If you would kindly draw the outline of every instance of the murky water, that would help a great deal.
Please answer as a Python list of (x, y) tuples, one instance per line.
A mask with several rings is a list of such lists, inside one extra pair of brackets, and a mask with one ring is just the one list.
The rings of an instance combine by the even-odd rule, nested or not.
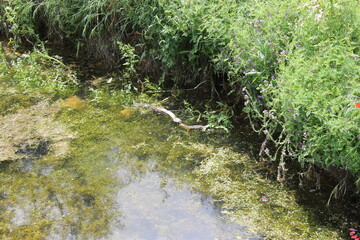
[(115, 103), (106, 105), (102, 102), (92, 103), (74, 97), (56, 102), (40, 101), (0, 117), (0, 227), (0, 239), (126, 239), (143, 240), (192, 239), (197, 240), (220, 239), (260, 239), (264, 234), (266, 239), (342, 239), (336, 228), (321, 219), (310, 209), (304, 209), (297, 201), (296, 192), (259, 174), (260, 167), (244, 152), (237, 150), (241, 148), (241, 141), (231, 143), (223, 133), (215, 132), (187, 131), (179, 128), (166, 116), (156, 114), (150, 110), (140, 109), (122, 103), (120, 95), (114, 100), (110, 96), (106, 101)]
[[(4, 239), (25, 239), (31, 235), (34, 239), (195, 239), (257, 239), (246, 233), (246, 228), (228, 220), (223, 216), (219, 207), (212, 198), (192, 189), (188, 182), (179, 179), (190, 174), (189, 169), (197, 162), (185, 156), (192, 154), (190, 147), (184, 147), (172, 126), (167, 126), (168, 122), (160, 117), (153, 118), (143, 117), (138, 112), (135, 116), (116, 114), (106, 120), (98, 118), (93, 122), (98, 110), (94, 109), (81, 111), (71, 108), (56, 108), (51, 110), (43, 116), (39, 113), (44, 111), (41, 105), (37, 105), (30, 111), (26, 109), (3, 117), (2, 122), (8, 127), (3, 127), (3, 132), (11, 135), (12, 126), (28, 129), (18, 141), (13, 144), (14, 160), (2, 161), (0, 176), (1, 181), (0, 192), (1, 219), (0, 232)], [(55, 127), (58, 131), (53, 137), (49, 128), (49, 116), (56, 113), (61, 116)], [(57, 137), (59, 131), (68, 137), (68, 143), (58, 144)], [(72, 119), (66, 131), (61, 119)], [(72, 147), (59, 153), (59, 148), (71, 142)], [(39, 116), (33, 119), (27, 117), (30, 112)], [(111, 122), (114, 117), (118, 119), (116, 123)]]

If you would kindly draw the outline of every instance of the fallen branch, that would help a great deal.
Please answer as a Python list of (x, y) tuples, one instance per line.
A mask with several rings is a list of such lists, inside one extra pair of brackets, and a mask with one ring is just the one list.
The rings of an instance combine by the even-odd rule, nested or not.
[(176, 115), (172, 112), (162, 107), (159, 107), (148, 104), (142, 103), (134, 103), (133, 105), (137, 107), (143, 107), (152, 109), (155, 111), (166, 114), (170, 116), (174, 122), (178, 124), (178, 126), (188, 130), (197, 129), (206, 130), (208, 126), (209, 125), (188, 125), (184, 124), (180, 118), (176, 117)]

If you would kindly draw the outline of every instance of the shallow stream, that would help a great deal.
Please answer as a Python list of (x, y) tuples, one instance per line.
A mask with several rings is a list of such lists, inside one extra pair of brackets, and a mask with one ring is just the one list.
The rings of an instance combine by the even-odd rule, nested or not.
[[(300, 191), (275, 181), (267, 171), (270, 164), (251, 157), (247, 146), (256, 144), (256, 138), (251, 138), (248, 129), (238, 130), (239, 135), (233, 138), (220, 131), (189, 131), (178, 127), (168, 116), (159, 114), (152, 110), (133, 106), (125, 93), (106, 93), (99, 91), (88, 100), (84, 97), (73, 96), (58, 100), (44, 96), (35, 91), (27, 91), (0, 81), (0, 134), (0, 239), (80, 239), (173, 240), (244, 239), (248, 240), (263, 239), (346, 239), (342, 231), (350, 226), (359, 224), (343, 216), (325, 213), (324, 202), (303, 204), (299, 195)], [(322, 191), (306, 191), (308, 199), (324, 199)], [(136, 96), (136, 102), (149, 101), (149, 96)]]

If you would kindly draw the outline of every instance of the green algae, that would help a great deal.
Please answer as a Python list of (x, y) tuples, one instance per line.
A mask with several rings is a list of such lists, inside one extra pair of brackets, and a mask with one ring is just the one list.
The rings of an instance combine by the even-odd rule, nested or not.
[[(227, 150), (220, 154), (215, 154), (203, 161), (201, 166), (195, 170), (201, 179), (200, 183), (207, 186), (208, 192), (217, 197), (223, 204), (223, 211), (232, 219), (243, 225), (250, 226), (253, 231), (263, 234), (268, 239), (330, 239), (341, 239), (341, 235), (337, 231), (323, 223), (316, 221), (311, 217), (312, 213), (304, 210), (297, 202), (295, 192), (276, 182), (273, 182), (263, 178), (258, 174), (255, 167), (249, 158)], [(237, 164), (238, 168), (234, 168)], [(266, 201), (262, 201), (265, 197)]]
[(18, 94), (13, 94), (14, 89), (0, 85), (0, 115), (4, 115), (6, 114), (13, 113), (22, 108), (31, 106), (35, 103), (39, 101), (39, 98), (35, 96), (32, 94), (27, 94), (25, 91), (22, 95)]
[[(164, 185), (168, 176), (189, 184), (196, 190), (215, 197), (221, 204), (222, 212), (228, 217), (246, 227), (249, 231), (268, 239), (341, 239), (341, 235), (335, 229), (323, 222), (319, 222), (311, 212), (302, 208), (297, 202), (295, 192), (278, 183), (265, 179), (259, 174), (260, 166), (244, 152), (237, 151), (238, 147), (222, 144), (229, 141), (226, 135), (220, 132), (187, 131), (179, 128), (166, 117), (147, 110), (132, 107), (131, 102), (135, 97), (137, 102), (150, 100), (145, 96), (126, 95), (120, 92), (92, 89), (88, 100), (84, 99), (80, 107), (76, 104), (64, 104), (65, 100), (54, 100), (54, 96), (30, 90), (23, 95), (23, 85), (5, 85), (6, 80), (2, 77), (1, 94), (9, 96), (0, 101), (2, 117), (0, 148), (2, 159), (0, 163), (0, 236), (4, 239), (24, 239), (65, 238), (94, 239), (110, 237), (111, 226), (121, 215), (113, 199), (119, 188), (128, 185), (130, 180), (118, 178), (116, 174), (119, 168), (128, 168), (135, 176), (150, 170), (162, 173)], [(34, 155), (32, 150), (41, 146), (41, 142), (46, 142), (47, 150), (40, 154)], [(261, 197), (266, 197), (269, 201), (261, 201)]]
[[(1, 208), (5, 210), (1, 214), (1, 236), (5, 239), (26, 239), (30, 236), (34, 239), (42, 239), (51, 234), (57, 234), (61, 239), (73, 235), (80, 235), (86, 239), (105, 235), (107, 225), (116, 214), (111, 212), (111, 197), (109, 197), (113, 191), (113, 180), (110, 165), (102, 157), (105, 152), (98, 151), (94, 154), (88, 147), (91, 158), (87, 155), (74, 154), (77, 150), (76, 146), (67, 149), (59, 154), (58, 149), (59, 139), (49, 138), (50, 152), (43, 156), (35, 158), (27, 153), (15, 159), (4, 161), (1, 174), (1, 192), (3, 197), (0, 203)], [(39, 128), (36, 122), (32, 123), (34, 136), (38, 129), (46, 131), (48, 135), (52, 136), (50, 129), (61, 129), (61, 124), (53, 118), (54, 124), (46, 124), (49, 129)], [(68, 135), (67, 144), (72, 139), (75, 133), (68, 130), (60, 133)], [(47, 114), (49, 114), (51, 107), (49, 108)], [(30, 115), (37, 113), (33, 111)], [(104, 151), (108, 149), (104, 147)], [(26, 162), (26, 166), (22, 163)]]
[[(86, 150), (85, 155), (92, 155), (100, 149), (109, 149), (103, 152), (108, 152), (114, 146), (119, 146), (121, 151), (136, 157), (133, 168), (137, 171), (146, 171), (148, 161), (156, 156), (157, 163), (154, 169), (191, 184), (198, 190), (214, 196), (223, 203), (223, 212), (235, 221), (247, 227), (256, 233), (260, 233), (270, 239), (287, 239), (291, 238), (304, 239), (314, 238), (315, 239), (341, 238), (337, 231), (321, 223), (315, 221), (309, 212), (304, 210), (296, 202), (295, 192), (288, 189), (281, 184), (264, 179), (257, 173), (257, 165), (244, 153), (238, 153), (226, 147), (215, 147), (200, 139), (225, 137), (198, 132), (186, 132), (178, 129), (164, 116), (156, 116), (150, 113), (143, 114), (135, 111), (130, 118), (115, 114), (115, 109), (100, 110), (96, 108), (85, 112), (70, 113), (79, 120), (71, 122), (73, 128), (87, 133), (77, 140), (79, 148), (76, 152), (80, 153), (84, 145)], [(260, 198), (264, 196), (268, 198), (270, 202), (262, 202)], [(94, 140), (101, 143), (96, 146), (92, 145)], [(64, 113), (65, 118), (69, 119), (68, 113)], [(96, 164), (96, 158), (92, 164)]]

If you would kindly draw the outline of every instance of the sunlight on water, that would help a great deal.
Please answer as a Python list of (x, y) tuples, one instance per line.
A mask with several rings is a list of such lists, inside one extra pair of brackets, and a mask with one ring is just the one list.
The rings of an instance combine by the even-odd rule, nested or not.
[[(189, 186), (185, 184), (181, 184), (174, 179), (168, 177), (157, 172), (148, 171), (134, 179), (125, 187), (118, 192), (116, 199), (118, 206), (122, 213), (122, 217), (119, 219), (123, 225), (119, 228), (115, 229), (111, 239), (147, 240), (160, 239), (192, 239), (196, 240), (221, 239), (251, 239), (243, 235), (244, 228), (221, 218), (219, 209), (214, 205), (214, 201), (210, 198), (191, 190)], [(118, 173), (122, 179), (126, 179), (126, 175), (131, 174), (123, 168)]]

